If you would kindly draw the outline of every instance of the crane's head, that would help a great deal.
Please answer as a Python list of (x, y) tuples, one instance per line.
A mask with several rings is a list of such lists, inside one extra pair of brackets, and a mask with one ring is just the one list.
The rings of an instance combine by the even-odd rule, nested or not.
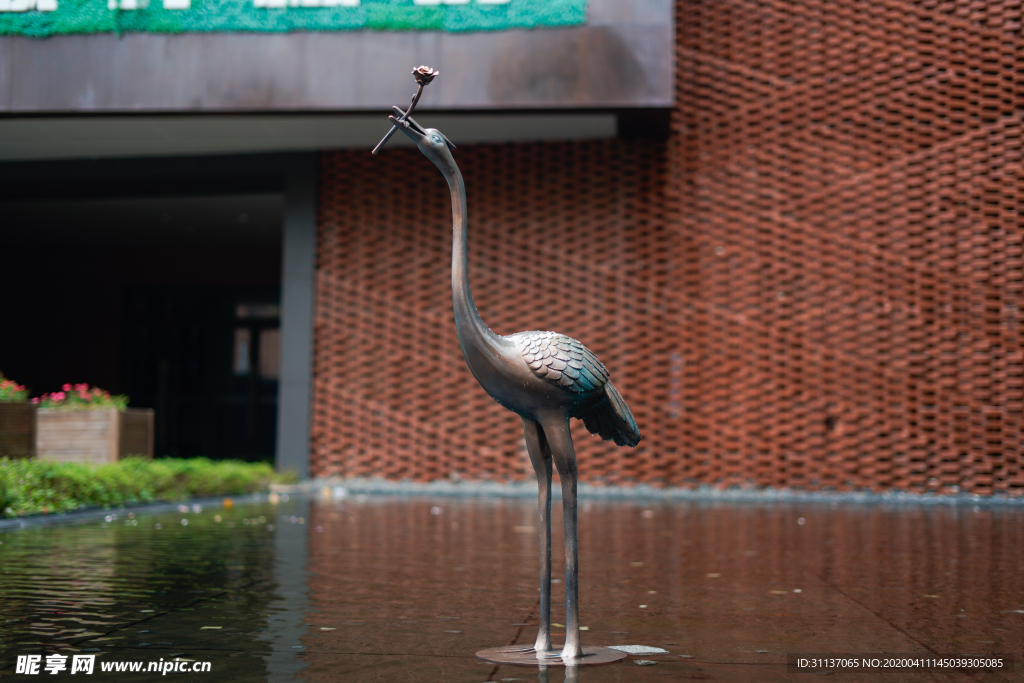
[(390, 120), (394, 123), (396, 127), (412, 139), (420, 150), (444, 172), (456, 166), (451, 153), (456, 147), (446, 136), (437, 129), (429, 128), (423, 128), (410, 117), (389, 116)]

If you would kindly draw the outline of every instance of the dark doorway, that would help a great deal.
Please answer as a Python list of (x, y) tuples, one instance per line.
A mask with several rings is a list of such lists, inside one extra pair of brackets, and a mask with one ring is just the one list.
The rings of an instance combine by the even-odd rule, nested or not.
[(133, 287), (126, 292), (124, 353), (123, 358), (124, 383), (134, 405), (156, 408), (156, 451), (174, 457), (209, 456), (271, 461), (274, 455), (280, 351), (279, 289), (275, 287), (169, 287)]

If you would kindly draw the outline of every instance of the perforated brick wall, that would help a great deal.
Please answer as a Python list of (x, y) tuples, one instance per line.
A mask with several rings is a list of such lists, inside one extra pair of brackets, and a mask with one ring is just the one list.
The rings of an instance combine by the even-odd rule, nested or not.
[[(1024, 280), (1022, 129), (1024, 55), (1019, 2), (765, 2), (681, 0), (677, 18), (677, 103), (668, 140), (466, 146), (456, 152), (469, 194), (471, 282), (483, 318), (499, 333), (550, 328), (581, 339), (602, 358), (637, 418), (645, 440), (633, 452), (606, 444), (573, 423), (582, 479), (596, 482), (1003, 493), (1024, 492), (1024, 364), (1019, 311)], [(517, 418), (494, 404), (476, 384), (461, 359), (450, 308), (450, 202), (441, 175), (417, 150), (391, 150), (376, 158), (363, 151), (325, 154), (322, 159), (312, 472), (396, 478), (521, 478), (531, 475)]]

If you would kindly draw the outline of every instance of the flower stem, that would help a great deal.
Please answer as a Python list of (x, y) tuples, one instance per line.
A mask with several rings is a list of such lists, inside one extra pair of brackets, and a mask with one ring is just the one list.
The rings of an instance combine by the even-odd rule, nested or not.
[[(409, 117), (417, 104), (424, 90), (424, 84), (419, 84), (417, 91), (413, 97), (409, 108), (399, 121), (404, 121)], [(376, 154), (397, 130), (397, 125), (393, 125), (392, 127), (384, 137), (372, 151), (372, 154)]]

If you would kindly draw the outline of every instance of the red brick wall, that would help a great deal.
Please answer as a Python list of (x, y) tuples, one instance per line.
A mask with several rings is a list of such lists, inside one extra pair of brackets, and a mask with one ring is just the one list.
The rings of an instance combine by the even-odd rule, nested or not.
[[(1024, 408), (1024, 360), (1019, 319), (1024, 272), (1022, 125), (1023, 93), (1019, 3), (683, 0), (678, 4), (677, 99), (669, 141), (462, 146), (455, 155), (468, 182), (471, 278), (482, 317), (499, 333), (551, 328), (579, 338), (601, 356), (635, 414), (645, 439), (636, 450), (616, 449), (574, 427), (582, 478), (606, 483), (704, 484), (996, 492), (1024, 492), (1021, 425)], [(322, 164), (313, 470), (315, 474), (375, 475), (426, 480), (451, 476), (521, 478), (529, 472), (517, 418), (494, 405), (473, 380), (460, 357), (450, 306), (450, 207), (441, 174), (416, 151), (392, 150), (377, 158), (362, 152), (324, 154)]]

